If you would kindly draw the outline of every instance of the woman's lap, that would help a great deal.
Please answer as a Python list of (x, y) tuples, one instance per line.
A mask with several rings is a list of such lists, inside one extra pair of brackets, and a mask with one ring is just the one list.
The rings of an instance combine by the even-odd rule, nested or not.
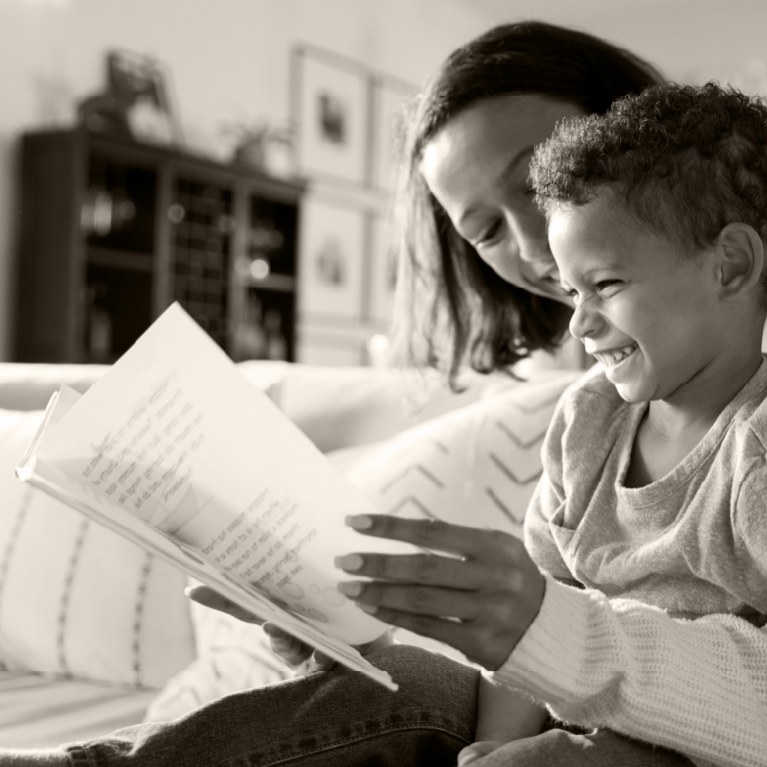
[(263, 688), (225, 697), (171, 723), (145, 724), (121, 730), (99, 741), (68, 747), (72, 765), (151, 767), (241, 767), (319, 767), (331, 764), (335, 767), (404, 767), (420, 765), (455, 765), (457, 752), (472, 740), (475, 724), (477, 671), (444, 658), (413, 647), (394, 646), (371, 658), (377, 665), (386, 668), (401, 687), (395, 694), (365, 677), (339, 667)]
[[(393, 646), (370, 657), (378, 665), (388, 670), (401, 687), (395, 694), (363, 676), (339, 667), (267, 687), (227, 696), (171, 723), (144, 724), (118, 731), (100, 740), (68, 746), (71, 767), (276, 767), (425, 767), (454, 766), (458, 752), (474, 738), (478, 671), (414, 647)], [(507, 745), (477, 763), (476, 767), (685, 767), (692, 764), (681, 756), (604, 730), (582, 734), (553, 729), (539, 736)]]

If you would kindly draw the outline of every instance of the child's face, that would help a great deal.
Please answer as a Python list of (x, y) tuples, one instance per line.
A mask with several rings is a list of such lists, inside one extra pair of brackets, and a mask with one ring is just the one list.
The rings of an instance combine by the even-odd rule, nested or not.
[(603, 364), (608, 378), (625, 401), (673, 400), (675, 395), (711, 365), (732, 341), (731, 329), (725, 332), (719, 308), (714, 250), (684, 256), (672, 241), (655, 233), (632, 218), (610, 190), (605, 189), (585, 206), (563, 208), (551, 214), (549, 228), (550, 245), (559, 269), (563, 285), (573, 297), (576, 307), (570, 326), (571, 333), (583, 342), (586, 351)]

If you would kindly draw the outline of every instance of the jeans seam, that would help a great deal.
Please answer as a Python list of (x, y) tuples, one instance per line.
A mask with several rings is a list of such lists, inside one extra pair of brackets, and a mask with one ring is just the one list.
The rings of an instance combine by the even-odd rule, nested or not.
[[(340, 738), (311, 750), (303, 749), (298, 753), (288, 756), (281, 756), (273, 760), (261, 762), (257, 767), (273, 767), (303, 758), (316, 755), (326, 751), (332, 750), (340, 746), (363, 742), (370, 739), (379, 738), (383, 735), (395, 732), (414, 731), (425, 729), (424, 725), (389, 726), (385, 731), (361, 735), (356, 737), (346, 737)], [(433, 732), (438, 732), (464, 744), (468, 745), (471, 741), (458, 735), (452, 730), (439, 726), (429, 726), (428, 731)], [(242, 754), (221, 763), (222, 767), (234, 766), (238, 764), (242, 764), (244, 759), (246, 764), (250, 765), (248, 754)]]

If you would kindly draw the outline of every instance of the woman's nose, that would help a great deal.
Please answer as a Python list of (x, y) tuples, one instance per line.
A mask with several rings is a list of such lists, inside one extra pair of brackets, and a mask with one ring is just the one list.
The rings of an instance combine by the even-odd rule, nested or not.
[(538, 247), (534, 249), (526, 248), (522, 248), (519, 253), (520, 263), (520, 267), (524, 274), (535, 281), (548, 277), (552, 277), (558, 280), (558, 271), (553, 257), (546, 247)]

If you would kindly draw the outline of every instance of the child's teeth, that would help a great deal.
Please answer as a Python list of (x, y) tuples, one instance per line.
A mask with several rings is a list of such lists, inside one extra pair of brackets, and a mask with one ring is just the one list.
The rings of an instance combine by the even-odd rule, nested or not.
[(632, 354), (636, 347), (632, 345), (619, 350), (602, 355), (600, 355), (605, 363), (612, 365), (616, 365)]

